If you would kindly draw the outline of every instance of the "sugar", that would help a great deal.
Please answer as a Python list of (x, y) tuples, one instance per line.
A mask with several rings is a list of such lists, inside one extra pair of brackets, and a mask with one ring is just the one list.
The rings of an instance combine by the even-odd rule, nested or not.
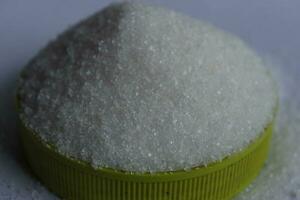
[(276, 101), (276, 91), (274, 83), (261, 59), (239, 39), (205, 22), (196, 20), (163, 8), (136, 3), (118, 3), (112, 5), (69, 29), (43, 49), (27, 66), (22, 75), (19, 86), (21, 100), (21, 117), (27, 126), (31, 128), (44, 140), (55, 145), (61, 154), (91, 163), (94, 167), (106, 167), (135, 172), (153, 172), (186, 169), (209, 164), (244, 148), (253, 140), (259, 136), (263, 129), (272, 119)]

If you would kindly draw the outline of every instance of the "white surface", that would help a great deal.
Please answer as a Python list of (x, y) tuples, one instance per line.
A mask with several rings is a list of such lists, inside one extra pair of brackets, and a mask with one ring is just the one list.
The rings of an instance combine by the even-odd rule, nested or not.
[[(13, 91), (18, 72), (37, 51), (58, 33), (79, 19), (90, 14), (106, 5), (108, 1), (74, 1), (68, 0), (64, 1), (56, 0), (49, 1), (29, 0), (25, 1), (19, 0), (1, 0), (0, 5), (0, 128), (0, 199), (56, 199), (35, 181), (30, 176), (24, 166), (24, 161), (20, 151), (15, 125), (15, 114), (13, 110)], [(203, 18), (236, 34), (246, 41), (267, 59), (279, 65), (290, 78), (285, 78), (286, 87), (293, 91), (293, 96), (299, 96), (297, 86), (300, 82), (299, 78), (300, 74), (300, 42), (299, 38), (300, 30), (299, 10), (300, 6), (300, 0), (262, 0), (244, 1), (238, 0), (218, 1), (214, 0), (198, 1), (170, 1), (164, 1), (164, 4), (193, 16)], [(293, 193), (289, 199), (300, 199)], [(299, 190), (300, 186), (294, 186)]]

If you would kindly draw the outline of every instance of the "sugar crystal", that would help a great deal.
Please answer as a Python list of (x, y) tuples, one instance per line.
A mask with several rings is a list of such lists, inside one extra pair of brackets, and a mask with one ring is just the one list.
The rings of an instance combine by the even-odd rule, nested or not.
[(273, 112), (276, 102), (276, 92), (274, 84), (260, 58), (239, 39), (205, 22), (196, 20), (164, 8), (135, 3), (115, 3), (70, 28), (47, 46), (28, 64), (21, 77), (19, 91), (21, 99), (21, 117), (27, 126), (34, 130), (42, 139), (56, 146), (59, 152), (65, 155), (89, 162), (95, 167), (107, 167), (135, 172), (153, 172), (186, 169), (211, 163), (242, 149), (261, 134), (264, 128), (273, 119)]

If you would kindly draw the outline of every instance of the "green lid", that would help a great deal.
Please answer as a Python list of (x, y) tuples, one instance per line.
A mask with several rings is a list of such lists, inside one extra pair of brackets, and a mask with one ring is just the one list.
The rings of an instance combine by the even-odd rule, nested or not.
[(263, 165), (268, 153), (269, 143), (272, 133), (273, 123), (270, 123), (264, 130), (260, 137), (250, 143), (247, 148), (239, 152), (233, 154), (218, 162), (205, 166), (194, 168), (188, 171), (181, 170), (172, 172), (156, 173), (152, 174), (148, 173), (131, 173), (104, 168), (100, 169), (96, 169), (85, 162), (66, 157), (58, 152), (55, 147), (42, 141), (32, 130), (28, 128), (21, 121), (21, 130), (23, 146), (30, 166), (37, 177), (52, 191), (59, 196), (65, 199), (96, 200), (194, 200), (199, 199), (204, 200), (229, 199), (245, 188), (258, 174)]

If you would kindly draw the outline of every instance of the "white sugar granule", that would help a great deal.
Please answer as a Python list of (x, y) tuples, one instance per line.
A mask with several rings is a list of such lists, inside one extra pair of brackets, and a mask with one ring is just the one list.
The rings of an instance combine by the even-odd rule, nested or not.
[(276, 94), (274, 84), (261, 60), (239, 39), (204, 22), (195, 20), (164, 8), (148, 6), (140, 3), (119, 3), (110, 6), (66, 31), (44, 49), (28, 64), (21, 77), (19, 91), (21, 99), (21, 117), (27, 126), (31, 128), (47, 142), (54, 144), (62, 154), (89, 162), (96, 167), (106, 167), (138, 172), (151, 172), (187, 169), (219, 160), (230, 154), (243, 148), (259, 135), (267, 124), (272, 120), (276, 99)]

